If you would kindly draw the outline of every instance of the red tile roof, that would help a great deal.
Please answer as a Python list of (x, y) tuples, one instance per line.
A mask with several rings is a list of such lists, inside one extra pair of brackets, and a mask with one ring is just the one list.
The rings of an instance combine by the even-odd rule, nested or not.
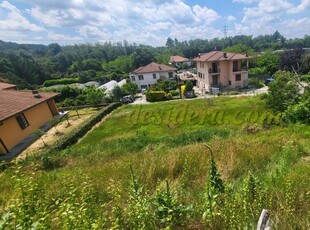
[(6, 90), (0, 90), (0, 121), (4, 120), (19, 113), (24, 111), (52, 98), (59, 94), (53, 93), (44, 92), (40, 92), (41, 98), (36, 98), (31, 91), (26, 91)]
[[(211, 61), (228, 60), (237, 60), (248, 59), (253, 58), (244, 54), (231, 53), (219, 51), (211, 51), (211, 52), (198, 55), (200, 56), (192, 60), (199, 62)], [(226, 53), (226, 57), (224, 57), (225, 55)]]
[(190, 60), (187, 58), (185, 58), (181, 56), (171, 56), (170, 59), (170, 63), (174, 63), (172, 62), (176, 63), (183, 62), (187, 62)]
[(16, 87), (16, 85), (5, 83), (0, 82), (0, 90), (7, 89), (11, 89)]
[(137, 69), (134, 71), (132, 72), (135, 74), (150, 73), (155, 72), (165, 72), (176, 71), (176, 68), (163, 64), (158, 64), (154, 62), (151, 63), (143, 67), (141, 67)]

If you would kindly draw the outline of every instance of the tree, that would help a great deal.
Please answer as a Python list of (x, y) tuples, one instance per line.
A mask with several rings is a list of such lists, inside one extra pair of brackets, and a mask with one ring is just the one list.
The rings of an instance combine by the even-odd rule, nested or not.
[(79, 80), (81, 83), (85, 83), (94, 79), (95, 77), (96, 79), (96, 72), (93, 70), (87, 70), (79, 72)]
[(122, 97), (124, 96), (124, 92), (122, 90), (119, 86), (116, 86), (116, 88), (115, 86), (111, 92), (111, 96), (113, 101), (115, 101), (119, 102)]
[(48, 55), (57, 55), (60, 51), (61, 53), (62, 49), (61, 46), (57, 43), (52, 43), (48, 45)]
[(279, 54), (271, 51), (268, 51), (264, 53), (256, 58), (253, 64), (254, 64), (254, 68), (251, 68), (250, 71), (252, 73), (257, 74), (255, 73), (270, 75), (270, 76), (274, 74), (278, 69), (279, 59)]
[(150, 48), (142, 47), (144, 48), (139, 48), (131, 55), (132, 65), (133, 68), (137, 68), (143, 66), (144, 66), (156, 60), (155, 57)]
[(172, 47), (176, 44), (174, 44), (174, 40), (173, 39), (169, 37), (168, 39), (167, 37), (166, 46), (167, 47)]
[(93, 86), (92, 86), (85, 88), (84, 92), (86, 95), (86, 100), (87, 104), (94, 106), (96, 106), (102, 102), (105, 94), (103, 89), (98, 89)]
[(295, 71), (298, 73), (300, 73), (302, 66), (302, 57), (304, 53), (304, 50), (301, 48), (297, 48), (299, 49), (288, 50), (281, 54), (279, 62), (279, 66), (281, 70), (291, 71)]
[(137, 93), (138, 89), (138, 85), (134, 83), (130, 82), (127, 82), (127, 83), (121, 86), (121, 90), (123, 91), (124, 95), (135, 95)]
[(287, 107), (295, 102), (298, 95), (299, 89), (297, 85), (294, 81), (294, 74), (284, 71), (278, 71), (274, 76), (275, 80), (267, 85), (269, 86), (268, 93), (266, 99), (266, 103), (269, 108), (275, 111), (284, 112), (287, 108)]

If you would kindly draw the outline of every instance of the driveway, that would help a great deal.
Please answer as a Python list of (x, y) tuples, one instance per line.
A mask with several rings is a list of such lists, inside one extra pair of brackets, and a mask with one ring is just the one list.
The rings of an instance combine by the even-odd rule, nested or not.
[(140, 97), (136, 98), (134, 102), (131, 104), (148, 104), (151, 102), (146, 101), (146, 97), (145, 94), (140, 94), (138, 95), (142, 97)]

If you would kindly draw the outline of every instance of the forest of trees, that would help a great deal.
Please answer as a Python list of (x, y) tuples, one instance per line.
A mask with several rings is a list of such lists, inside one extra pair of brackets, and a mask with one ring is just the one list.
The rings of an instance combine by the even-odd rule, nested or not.
[[(281, 59), (281, 55), (271, 56), (275, 54), (271, 51), (282, 49), (294, 49), (310, 47), (310, 36), (305, 34), (304, 38), (287, 39), (277, 31), (273, 34), (269, 35), (262, 35), (257, 37), (242, 35), (220, 39), (216, 38), (210, 40), (204, 39), (197, 39), (181, 42), (176, 39), (168, 38), (165, 47), (155, 47), (144, 45), (130, 44), (126, 41), (114, 43), (109, 42), (90, 44), (81, 44), (61, 46), (57, 43), (53, 43), (48, 45), (20, 44), (0, 41), (0, 81), (17, 84), (19, 88), (34, 88), (43, 84), (45, 80), (51, 79), (68, 78), (78, 78), (80, 82), (86, 82), (90, 80), (94, 80), (105, 82), (112, 79), (119, 80), (128, 76), (128, 73), (139, 67), (154, 61), (167, 64), (171, 55), (181, 55), (188, 58), (196, 57), (199, 53), (208, 52), (214, 50), (224, 50), (228, 52), (234, 52), (247, 53), (253, 55), (260, 52), (269, 51), (263, 57), (251, 63), (255, 73), (274, 74), (274, 62), (279, 60), (286, 61)], [(302, 69), (302, 71), (308, 73), (310, 69), (307, 67)]]

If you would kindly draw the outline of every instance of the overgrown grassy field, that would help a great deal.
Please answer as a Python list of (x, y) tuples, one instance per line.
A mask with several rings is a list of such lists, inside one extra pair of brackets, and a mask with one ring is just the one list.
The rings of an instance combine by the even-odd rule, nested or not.
[[(0, 177), (0, 203), (2, 218), (0, 229), (11, 229), (17, 227), (29, 230), (33, 226), (39, 229), (220, 229), (254, 229), (263, 208), (270, 210), (272, 224), (275, 229), (310, 229), (310, 127), (303, 125), (284, 125), (279, 122), (279, 114), (273, 115), (264, 108), (264, 102), (258, 97), (249, 97), (227, 98), (219, 98), (164, 102), (145, 105), (126, 105), (116, 110), (77, 144), (57, 153), (41, 153), (41, 156), (31, 157), (18, 164), (4, 167)], [(225, 190), (215, 188), (221, 183), (213, 178), (214, 174), (222, 180)], [(206, 144), (212, 148), (217, 171), (213, 166), (211, 156)]]

